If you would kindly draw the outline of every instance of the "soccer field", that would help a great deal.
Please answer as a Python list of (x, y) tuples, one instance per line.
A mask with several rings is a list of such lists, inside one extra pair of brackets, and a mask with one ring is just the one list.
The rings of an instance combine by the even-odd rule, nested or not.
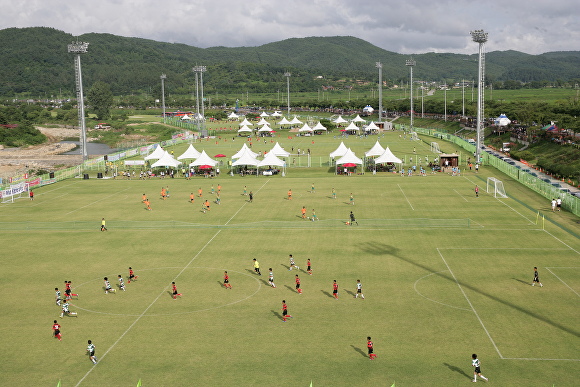
[[(547, 213), (547, 202), (488, 167), (456, 177), (445, 174), (405, 177), (388, 173), (336, 176), (322, 168), (291, 169), (286, 176), (221, 176), (217, 178), (126, 180), (70, 179), (35, 190), (35, 200), (22, 199), (0, 206), (0, 226), (4, 248), (0, 278), (2, 302), (0, 369), (3, 385), (37, 385), (134, 386), (141, 379), (143, 386), (310, 386), (390, 386), (461, 385), (472, 380), (471, 353), (478, 353), (483, 374), (495, 385), (575, 386), (580, 370), (578, 311), (580, 292), (580, 227), (569, 214)], [(54, 302), (54, 287), (64, 290), (63, 281), (71, 279), (74, 294), (71, 309), (79, 316), (59, 318), (60, 309)], [(509, 198), (497, 199), (485, 192), (485, 177), (494, 176), (504, 181)], [(115, 288), (118, 274), (125, 276), (126, 292), (104, 293), (103, 278), (107, 276)], [(85, 352), (89, 338), (95, 345), (99, 363), (94, 367)], [(56, 318), (62, 326), (63, 341), (52, 338), (51, 325)], [(377, 356), (372, 362), (367, 358), (366, 337), (371, 335)], [(533, 267), (537, 265), (543, 287), (532, 287)], [(303, 205), (310, 217), (314, 208), (319, 222), (300, 218)], [(355, 298), (357, 278), (361, 280), (365, 299)], [(268, 285), (268, 268), (273, 268), (277, 288)], [(282, 322), (282, 299), (293, 318)], [(139, 279), (127, 284), (129, 265), (134, 269)], [(152, 211), (147, 211), (141, 200), (143, 192), (150, 198)], [(223, 272), (228, 271), (232, 290), (223, 288)], [(222, 185), (220, 206), (210, 191)], [(168, 185), (171, 197), (162, 201), (159, 191)], [(332, 296), (333, 279), (339, 283), (339, 300)], [(189, 195), (203, 189), (203, 197), (189, 203)], [(174, 299), (170, 291), (173, 280), (182, 296)], [(253, 258), (260, 262), (261, 277), (254, 273)], [(300, 268), (289, 271), (289, 253)], [(303, 293), (297, 294), (294, 285), (298, 273)], [(306, 273), (306, 259), (312, 259), (313, 275)], [(201, 205), (207, 197), (213, 205), (204, 213)], [(359, 224), (346, 225), (351, 210)], [(108, 231), (100, 232), (101, 217), (106, 219)], [(244, 193), (244, 186), (255, 195), (252, 203)], [(482, 188), (477, 199), (473, 191), (476, 183)], [(339, 144), (328, 139), (328, 150)], [(293, 189), (292, 201), (287, 199), (287, 190)]]

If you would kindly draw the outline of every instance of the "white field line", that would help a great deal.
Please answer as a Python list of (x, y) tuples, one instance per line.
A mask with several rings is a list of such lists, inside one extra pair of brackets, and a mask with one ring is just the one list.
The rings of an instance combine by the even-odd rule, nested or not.
[[(244, 201), (244, 203), (224, 225), (228, 225), (231, 220), (241, 211), (248, 202), (246, 201)], [(257, 193), (270, 181), (268, 180), (255, 192)]]
[(396, 185), (399, 187), (399, 188), (401, 192), (405, 198), (412, 210), (415, 210), (411, 203), (408, 199), (403, 190), (399, 184)]
[(580, 297), (580, 294), (577, 292), (565, 282), (551, 270), (547, 267), (544, 268), (546, 269), (560, 281), (573, 292), (579, 297)]
[(453, 277), (457, 285), (461, 291), (468, 303), (471, 309), (474, 313), (483, 328), (489, 339), (499, 356), (499, 357), (503, 359), (503, 356), (499, 350), (497, 346), (483, 322), (476, 310), (471, 302), (454, 274), (445, 259), (439, 248), (437, 248), (437, 251), (450, 273)]
[[(133, 322), (125, 331), (107, 350), (101, 357), (100, 355), (100, 361), (105, 358), (108, 353), (116, 346), (147, 312), (159, 299), (163, 295), (165, 294), (170, 285), (167, 285), (162, 291)], [(221, 229), (216, 232), (187, 264), (180, 271), (174, 278), (171, 282), (174, 282), (192, 263), (205, 249), (220, 233), (222, 231)], [(75, 386), (78, 386), (85, 380), (95, 367), (97, 365), (93, 365), (87, 372), (79, 381)], [(230, 218), (226, 224), (230, 222), (239, 212), (248, 202), (244, 202), (244, 203), (236, 213)], [(261, 189), (267, 184), (269, 180), (267, 180), (257, 192)], [(98, 200), (100, 201), (106, 198)], [(109, 197), (113, 195), (107, 196)]]
[(564, 242), (560, 239), (555, 236), (549, 232), (545, 230), (544, 231), (558, 241), (562, 244), (569, 248), (571, 250), (580, 255), (580, 252)]
[(464, 195), (463, 195), (455, 189), (452, 190), (459, 195), (464, 201), (469, 202), (465, 197)]
[(95, 201), (84, 206), (80, 207), (65, 214), (63, 215), (65, 216), (82, 209), (90, 206), (96, 203), (100, 202), (109, 198), (117, 195), (120, 193), (125, 191), (129, 189), (129, 187), (122, 190), (107, 196), (101, 199)]
[[(165, 294), (170, 285), (167, 285), (153, 301), (147, 307), (133, 322), (125, 331), (107, 350), (101, 357), (100, 355), (100, 361), (105, 358), (108, 353), (112, 350), (137, 323), (147, 312), (158, 300), (161, 296)], [(172, 281), (174, 282), (191, 264), (203, 251), (219, 234), (222, 230), (218, 230), (213, 236), (198, 252), (180, 271), (174, 278)], [(87, 372), (79, 381), (76, 385), (78, 387), (95, 368), (96, 364), (87, 371)]]

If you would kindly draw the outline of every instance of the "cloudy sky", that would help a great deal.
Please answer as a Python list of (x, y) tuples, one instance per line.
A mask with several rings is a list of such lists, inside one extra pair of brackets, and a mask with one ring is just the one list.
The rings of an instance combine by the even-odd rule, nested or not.
[(229, 47), (254, 46), (295, 37), (324, 36), (355, 36), (387, 50), (404, 54), (432, 52), (477, 53), (477, 44), (471, 41), (469, 31), (483, 29), (490, 34), (485, 51), (516, 50), (531, 54), (558, 51), (580, 50), (580, 6), (573, 0), (403, 0), (289, 0), (285, 1), (273, 0), (88, 0), (0, 0), (0, 28), (42, 26), (51, 27), (76, 35), (93, 32), (187, 44), (198, 47), (225, 46)]

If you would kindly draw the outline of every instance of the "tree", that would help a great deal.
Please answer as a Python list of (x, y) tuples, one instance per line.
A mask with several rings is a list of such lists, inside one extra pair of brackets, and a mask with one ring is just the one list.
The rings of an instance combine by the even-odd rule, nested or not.
[(109, 85), (100, 81), (96, 81), (88, 92), (87, 96), (87, 100), (89, 105), (97, 116), (98, 120), (104, 120), (110, 118), (110, 111), (112, 107), (114, 102), (112, 93)]

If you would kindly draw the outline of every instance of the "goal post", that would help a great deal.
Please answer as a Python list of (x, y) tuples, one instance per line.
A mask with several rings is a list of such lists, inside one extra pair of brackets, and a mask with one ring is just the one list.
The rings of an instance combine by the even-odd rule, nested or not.
[(420, 141), (420, 140), (416, 132), (411, 132), (411, 141)]
[(486, 192), (490, 194), (492, 193), (495, 198), (501, 197), (502, 198), (506, 198), (508, 197), (505, 191), (505, 189), (502, 181), (494, 177), (488, 177), (487, 179)]
[(442, 153), (440, 149), (439, 144), (436, 142), (431, 142), (430, 147), (430, 151), (433, 153)]

